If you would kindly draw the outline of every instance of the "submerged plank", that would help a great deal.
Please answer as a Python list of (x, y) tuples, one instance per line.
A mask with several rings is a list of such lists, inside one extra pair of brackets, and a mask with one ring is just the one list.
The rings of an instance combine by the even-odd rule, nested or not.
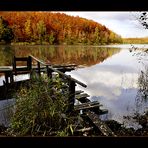
[(78, 99), (79, 101), (80, 98), (84, 98), (89, 97), (89, 95), (85, 93), (81, 94), (79, 94), (75, 96), (77, 100)]
[(82, 105), (76, 106), (73, 108), (76, 110), (84, 110), (89, 109), (96, 108), (100, 109), (98, 108), (103, 105), (98, 104), (93, 104), (95, 105), (91, 105), (83, 106), (84, 105), (80, 106)]
[(55, 64), (54, 63), (53, 68), (59, 68), (64, 67), (62, 68), (69, 67), (76, 67), (78, 65), (74, 64), (69, 64), (61, 65), (63, 64), (59, 65)]
[(89, 97), (89, 95), (85, 93), (81, 94), (77, 94), (75, 95), (75, 99), (76, 99), (82, 103), (90, 102), (90, 100), (86, 97)]
[(78, 91), (75, 91), (75, 95), (78, 95), (84, 92), (85, 91), (80, 90), (76, 90)]
[(89, 118), (93, 125), (94, 125), (101, 131), (103, 135), (108, 136), (117, 136), (113, 133), (115, 132), (111, 132), (113, 131), (100, 119), (98, 115), (91, 111), (87, 111), (86, 114)]

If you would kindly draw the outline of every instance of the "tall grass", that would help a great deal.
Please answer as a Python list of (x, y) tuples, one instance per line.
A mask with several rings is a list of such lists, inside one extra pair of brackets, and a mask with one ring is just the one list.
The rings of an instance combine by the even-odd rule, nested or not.
[(29, 84), (23, 85), (20, 90), (17, 91), (15, 95), (16, 97), (16, 104), (14, 108), (14, 113), (11, 119), (11, 122), (10, 126), (7, 131), (8, 135), (17, 136), (48, 136), (52, 135), (57, 136), (65, 136), (72, 135), (73, 133), (75, 122), (77, 118), (76, 116), (71, 117), (68, 115), (66, 113), (68, 106), (68, 92), (66, 89), (63, 91), (64, 84), (59, 77), (57, 77), (53, 79), (52, 80), (46, 77), (42, 78), (42, 77), (38, 78), (34, 76)]

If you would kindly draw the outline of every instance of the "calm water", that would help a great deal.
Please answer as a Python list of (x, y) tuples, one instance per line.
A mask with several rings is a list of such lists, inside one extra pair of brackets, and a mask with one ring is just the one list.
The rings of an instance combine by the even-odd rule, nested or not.
[[(113, 45), (111, 46), (49, 46), (0, 46), (0, 66), (5, 65), (11, 65), (12, 61), (13, 55), (20, 56), (27, 56), (31, 54), (43, 60), (43, 61), (50, 62), (54, 64), (74, 63), (81, 66), (73, 71), (69, 73), (73, 77), (83, 82), (87, 85), (87, 89), (77, 85), (75, 89), (79, 89), (83, 90), (90, 95), (90, 100), (98, 100), (103, 104), (103, 108), (109, 109), (109, 114), (101, 117), (107, 119), (113, 119), (118, 121), (122, 123), (126, 121), (123, 120), (123, 116), (130, 115), (137, 111), (142, 112), (148, 107), (148, 102), (143, 102), (140, 109), (136, 107), (136, 101), (138, 90), (138, 79), (141, 70), (144, 70), (148, 60), (147, 56), (141, 50), (133, 51), (131, 53), (131, 45)], [(134, 45), (135, 47), (142, 48), (148, 48), (148, 45)], [(2, 85), (3, 75), (0, 78), (0, 85)], [(127, 123), (130, 127), (133, 123)]]

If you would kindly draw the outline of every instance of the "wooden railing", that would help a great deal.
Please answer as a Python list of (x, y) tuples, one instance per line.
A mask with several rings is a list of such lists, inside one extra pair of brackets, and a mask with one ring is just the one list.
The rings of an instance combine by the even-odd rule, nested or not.
[[(3, 67), (0, 69), (0, 73), (5, 73), (5, 83), (4, 87), (7, 86), (5, 87), (9, 86), (8, 78), (10, 78), (10, 83), (13, 84), (14, 84), (13, 75), (23, 74), (26, 73), (30, 73), (30, 80), (31, 78), (34, 70), (38, 75), (40, 78), (41, 76), (41, 72), (45, 72), (49, 78), (50, 77), (52, 80), (52, 73), (55, 72), (59, 74), (60, 78), (63, 78), (66, 84), (68, 83), (68, 87), (67, 87), (69, 92), (68, 99), (68, 108), (67, 112), (71, 113), (76, 112), (76, 113), (81, 111), (79, 110), (82, 110), (82, 117), (81, 115), (79, 116), (83, 118), (81, 119), (86, 121), (95, 128), (90, 127), (89, 130), (92, 129), (99, 129), (102, 133), (103, 135), (108, 136), (116, 136), (108, 126), (100, 119), (98, 115), (105, 114), (109, 111), (107, 110), (103, 110), (99, 107), (103, 105), (96, 101), (91, 102), (87, 97), (89, 97), (89, 95), (85, 93), (82, 92), (84, 91), (75, 91), (75, 87), (77, 83), (83, 87), (87, 87), (88, 86), (69, 75), (68, 75), (62, 72), (63, 70), (62, 71), (58, 70), (60, 68), (55, 68), (54, 65), (46, 64), (46, 63), (31, 55), (27, 56), (29, 57), (14, 57), (13, 66), (12, 66), (8, 68)], [(24, 66), (17, 66), (16, 62), (18, 61), (26, 61), (28, 65)], [(7, 88), (2, 88), (4, 95), (7, 95)], [(75, 99), (82, 103), (78, 105), (74, 105), (75, 101)], [(33, 64), (34, 60), (36, 62), (36, 66), (34, 65)], [(21, 86), (22, 82), (22, 80), (20, 84)], [(18, 82), (17, 85), (15, 86), (18, 86)]]
[[(68, 75), (61, 71), (66, 71), (62, 69), (65, 67), (61, 66), (63, 67), (58, 66), (58, 68), (53, 67), (51, 64), (47, 64), (44, 62), (40, 60), (32, 55), (27, 56), (29, 57), (16, 57), (14, 56), (12, 67), (13, 68), (9, 68), (5, 69), (3, 67), (0, 71), (0, 72), (5, 74), (5, 80), (4, 85), (7, 86), (9, 85), (9, 78), (10, 80), (10, 84), (14, 83), (13, 75), (24, 74), (30, 74), (30, 79), (34, 70), (38, 75), (39, 76), (41, 76), (41, 72), (45, 72), (49, 78), (50, 77), (52, 80), (52, 73), (55, 72), (59, 74), (60, 78), (63, 78), (68, 85), (69, 93), (69, 109), (70, 111), (74, 109), (75, 97), (75, 87), (77, 84), (83, 87), (87, 87), (87, 85)], [(17, 66), (17, 62), (26, 62), (26, 66)], [(32, 64), (35, 62), (36, 62), (36, 66)]]
[[(25, 72), (28, 73), (32, 68), (32, 60), (31, 62), (32, 58), (30, 56), (26, 57), (15, 57), (14, 55), (13, 61), (13, 65), (12, 63), (13, 69), (13, 71), (15, 75), (16, 75), (22, 72), (25, 73)], [(25, 66), (23, 67), (17, 67), (17, 62), (20, 62), (18, 61), (22, 62), (23, 61), (27, 62), (26, 68)]]
[(30, 61), (32, 62), (34, 59), (37, 63), (37, 65), (38, 75), (41, 76), (41, 65), (45, 66), (46, 68), (47, 76), (51, 78), (52, 78), (52, 72), (55, 72), (59, 74), (61, 78), (62, 77), (67, 79), (69, 83), (68, 82), (69, 86), (69, 107), (70, 108), (67, 110), (71, 112), (74, 108), (75, 98), (75, 88), (76, 84), (78, 84), (82, 86), (83, 87), (87, 87), (87, 85), (70, 76), (71, 75), (67, 75), (59, 70), (58, 70), (54, 68), (49, 64), (46, 64), (46, 63), (31, 55), (29, 56), (31, 59)]

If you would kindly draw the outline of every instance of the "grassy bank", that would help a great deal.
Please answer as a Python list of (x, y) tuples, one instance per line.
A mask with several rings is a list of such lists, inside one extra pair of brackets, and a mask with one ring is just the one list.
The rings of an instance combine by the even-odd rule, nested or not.
[(144, 38), (123, 38), (123, 44), (148, 44), (148, 37)]

